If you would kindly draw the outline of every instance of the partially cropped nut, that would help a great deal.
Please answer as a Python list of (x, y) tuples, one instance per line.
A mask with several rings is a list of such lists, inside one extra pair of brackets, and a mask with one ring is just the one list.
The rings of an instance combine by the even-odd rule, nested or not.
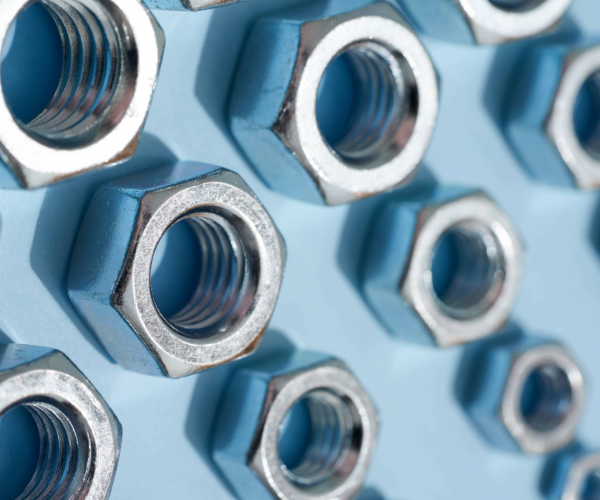
[(521, 451), (528, 454), (545, 454), (564, 447), (572, 441), (583, 410), (585, 391), (583, 376), (577, 364), (562, 345), (542, 339), (525, 337), (498, 345), (494, 345), (482, 353), (484, 370), (479, 376), (481, 385), (469, 409), (470, 414), (484, 436), (494, 445), (512, 451)]
[[(255, 167), (269, 186), (286, 194), (312, 203), (333, 205), (353, 201), (398, 187), (410, 179), (427, 149), (435, 126), (438, 109), (438, 88), (435, 70), (425, 49), (397, 11), (387, 3), (378, 3), (362, 9), (339, 14), (332, 6), (319, 11), (320, 18), (267, 18), (258, 22), (248, 40), (233, 92), (231, 107), (231, 124), (233, 133)], [(348, 106), (353, 107), (340, 137), (326, 136), (318, 118), (318, 93), (325, 75), (341, 64), (347, 66), (346, 79), (353, 80), (357, 95)]]
[(582, 189), (600, 189), (600, 45), (581, 47), (553, 45), (534, 49), (524, 63), (514, 95), (513, 108), (506, 132), (514, 148), (532, 174), (541, 180), (555, 185), (572, 186)]
[[(115, 360), (128, 369), (150, 374), (178, 378), (234, 360), (253, 352), (259, 345), (276, 303), (283, 274), (285, 251), (283, 240), (264, 207), (240, 177), (231, 171), (201, 164), (181, 163), (176, 166), (117, 180), (99, 189), (92, 201), (82, 225), (72, 260), (69, 278), (69, 294), (76, 308)], [(151, 285), (151, 270), (155, 249), (165, 233), (174, 225), (184, 219), (198, 240), (200, 271), (196, 290), (181, 310), (165, 318), (155, 303)]]
[(593, 500), (598, 497), (600, 490), (600, 452), (596, 451), (589, 451), (580, 446), (578, 446), (563, 453), (559, 456), (556, 464), (548, 496), (548, 500)]
[(0, 345), (0, 416), (18, 406), (23, 406), (29, 411), (38, 428), (40, 437), (40, 458), (36, 471), (20, 498), (47, 500), (105, 500), (109, 498), (120, 454), (122, 430), (119, 422), (104, 400), (87, 379), (63, 353), (46, 348), (12, 344)]
[[(131, 157), (135, 151), (148, 112), (157, 78), (164, 45), (164, 34), (151, 13), (137, 0), (41, 0), (41, 4), (48, 10), (55, 21), (63, 41), (64, 57), (63, 71), (55, 94), (44, 110), (30, 122), (25, 123), (13, 114), (3, 95), (0, 83), (0, 159), (9, 170), (1, 169), (3, 186), (10, 186), (16, 180), (25, 188), (36, 188), (95, 169), (117, 164)], [(5, 42), (12, 22), (31, 3), (25, 0), (0, 1), (0, 47)]]
[(215, 8), (235, 3), (243, 0), (144, 0), (144, 2), (150, 9), (177, 10), (184, 10), (197, 11)]
[[(377, 413), (368, 395), (343, 362), (336, 359), (313, 353), (295, 353), (291, 358), (279, 359), (241, 370), (235, 375), (227, 392), (215, 432), (214, 445), (214, 459), (240, 498), (252, 500), (351, 500), (359, 492), (368, 470), (376, 442), (378, 427)], [(293, 443), (283, 443), (291, 438)], [(286, 452), (291, 447), (293, 454)]]
[(428, 34), (456, 42), (482, 45), (497, 44), (533, 37), (552, 30), (563, 17), (573, 0), (407, 0), (398, 0), (419, 27)]
[[(518, 293), (522, 274), (523, 252), (521, 241), (509, 219), (485, 193), (460, 189), (440, 189), (432, 196), (425, 196), (390, 202), (378, 214), (374, 223), (374, 234), (370, 237), (364, 275), (364, 293), (372, 308), (391, 332), (419, 342), (433, 343), (441, 348), (472, 341), (493, 333), (503, 326), (509, 316)], [(447, 261), (441, 270), (436, 269), (438, 260)]]

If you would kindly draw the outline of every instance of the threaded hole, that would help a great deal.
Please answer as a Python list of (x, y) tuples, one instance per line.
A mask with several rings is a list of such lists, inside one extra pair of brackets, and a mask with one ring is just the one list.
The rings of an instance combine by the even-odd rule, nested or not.
[(557, 365), (544, 365), (534, 370), (527, 379), (523, 387), (521, 398), (521, 412), (527, 423), (534, 429), (541, 432), (552, 431), (562, 423), (570, 411), (572, 404), (572, 388), (567, 373)]
[(463, 320), (475, 318), (487, 312), (494, 304), (502, 289), (505, 277), (505, 261), (501, 246), (493, 232), (483, 224), (471, 220), (456, 225), (442, 234), (437, 243), (433, 253), (431, 267), (431, 289), (439, 307), (450, 317)]
[(491, 4), (503, 10), (511, 12), (521, 12), (531, 10), (538, 7), (547, 0), (489, 0)]
[(573, 120), (576, 134), (583, 147), (593, 156), (600, 159), (600, 71), (590, 76), (581, 88), (576, 101)]
[(402, 55), (379, 43), (365, 41), (355, 43), (346, 48), (330, 63), (321, 80), (317, 104), (317, 120), (323, 137), (334, 153), (350, 166), (356, 168), (375, 168), (389, 161), (399, 154), (409, 140), (414, 129), (418, 107), (418, 93), (415, 79), (410, 66)]
[(584, 482), (580, 496), (581, 500), (600, 500), (600, 470), (594, 470), (588, 474)]
[[(37, 453), (37, 463), (32, 467), (28, 467), (29, 477), (28, 482), (15, 485), (14, 478), (4, 481), (2, 485), (12, 485), (0, 495), (1, 500), (62, 500), (84, 498), (91, 472), (91, 456), (93, 452), (90, 448), (87, 430), (81, 429), (77, 419), (65, 409), (56, 404), (44, 402), (32, 402), (22, 404), (2, 417), (3, 423), (6, 418), (12, 419), (12, 415), (17, 415), (24, 433), (17, 437), (25, 445), (32, 448), (28, 455), (28, 462)], [(32, 430), (37, 429), (38, 439), (34, 438)], [(14, 434), (11, 439), (15, 439)]]
[(309, 392), (292, 407), (283, 420), (279, 430), (278, 449), (282, 471), (289, 481), (298, 487), (312, 491), (331, 490), (348, 478), (355, 466), (362, 442), (362, 425), (355, 406), (351, 401), (327, 389), (318, 389)]
[(194, 338), (204, 338), (228, 331), (244, 318), (253, 304), (259, 269), (259, 262), (253, 238), (243, 222), (228, 214), (203, 212), (187, 216), (172, 225), (161, 240), (155, 251), (153, 260), (151, 285), (153, 297), (157, 308), (170, 326), (179, 333)]
[[(120, 11), (108, 2), (84, 0), (41, 0), (23, 11), (13, 23), (15, 35), (10, 48), (4, 48), (6, 56), (2, 66), (2, 84), (8, 105), (21, 127), (35, 139), (64, 148), (77, 147), (94, 142), (108, 133), (120, 120), (128, 107), (137, 71), (137, 56), (129, 25)], [(32, 58), (22, 60), (22, 54), (36, 54), (35, 59), (41, 61), (39, 69), (35, 67)], [(34, 95), (33, 103), (28, 103), (29, 95)]]

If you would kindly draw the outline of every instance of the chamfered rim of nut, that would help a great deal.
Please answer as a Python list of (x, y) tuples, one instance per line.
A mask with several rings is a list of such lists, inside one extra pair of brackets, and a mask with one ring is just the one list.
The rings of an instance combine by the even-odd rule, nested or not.
[[(162, 55), (162, 31), (143, 3), (135, 0), (76, 0), (83, 4), (97, 2), (108, 5), (110, 10), (118, 10), (128, 22), (128, 35), (135, 45), (137, 70), (128, 103), (121, 120), (115, 124), (97, 140), (76, 147), (60, 148), (36, 139), (27, 132), (11, 112), (5, 98), (0, 80), (0, 156), (26, 188), (36, 188), (105, 165), (112, 165), (128, 159), (135, 150), (152, 98)], [(0, 48), (4, 44), (12, 23), (25, 8), (31, 4), (31, 0), (3, 0), (0, 4)]]
[(586, 454), (579, 457), (574, 461), (569, 470), (567, 475), (566, 482), (562, 490), (560, 500), (581, 500), (580, 496), (589, 474), (600, 471), (600, 452)]
[(588, 78), (600, 70), (600, 45), (572, 53), (567, 56), (559, 85), (545, 126), (547, 134), (550, 138), (572, 174), (576, 184), (581, 188), (600, 188), (600, 158), (592, 156), (581, 143), (576, 133), (574, 121), (575, 107), (581, 90)]
[[(560, 344), (546, 344), (528, 350), (516, 356), (513, 360), (503, 394), (500, 410), (500, 415), (504, 424), (511, 435), (524, 452), (530, 454), (541, 454), (553, 451), (567, 445), (573, 438), (583, 410), (585, 393), (584, 377), (577, 364)], [(537, 369), (547, 365), (555, 366), (565, 373), (569, 381), (571, 392), (570, 406), (563, 419), (553, 429), (546, 431), (539, 431), (533, 428), (526, 420), (521, 411), (521, 400), (524, 387), (530, 375)]]
[[(321, 180), (319, 186), (327, 203), (332, 204), (342, 203), (390, 189), (406, 181), (417, 167), (429, 144), (436, 123), (439, 97), (436, 73), (428, 54), (416, 35), (403, 23), (401, 18), (389, 4), (376, 4), (369, 7), (324, 20), (308, 22), (303, 28), (301, 53), (288, 94), (293, 100), (295, 112), (292, 128), (292, 137), (284, 137), (290, 149), (301, 156), (301, 160), (312, 176)], [(366, 41), (386, 46), (394, 52), (400, 53), (412, 71), (418, 92), (419, 108), (411, 137), (398, 154), (388, 162), (374, 168), (356, 168), (346, 162), (334, 152), (321, 133), (317, 120), (316, 109), (319, 86), (329, 64), (342, 52), (355, 43)], [(297, 140), (298, 147), (289, 146)]]
[[(368, 395), (355, 378), (341, 362), (334, 359), (310, 369), (274, 378), (270, 384), (274, 385), (275, 395), (273, 400), (268, 402), (264, 423), (259, 431), (260, 437), (256, 454), (250, 458), (250, 466), (267, 482), (269, 487), (278, 498), (304, 500), (333, 500), (354, 498), (364, 482), (373, 453), (378, 433), (378, 418), (377, 411)], [(280, 426), (288, 411), (309, 392), (320, 389), (330, 390), (341, 397), (351, 401), (359, 416), (362, 428), (362, 437), (360, 451), (353, 469), (341, 484), (330, 491), (308, 492), (293, 484), (282, 471), (278, 448)]]
[(546, 0), (527, 9), (512, 11), (493, 4), (488, 0), (458, 0), (458, 4), (470, 25), (477, 43), (482, 44), (494, 44), (512, 40), (527, 38), (543, 33), (557, 24), (564, 15), (571, 4), (573, 0)]
[[(135, 331), (155, 354), (165, 373), (172, 377), (180, 377), (236, 359), (255, 350), (266, 328), (276, 303), (282, 278), (285, 254), (282, 241), (272, 220), (258, 199), (245, 189), (214, 177), (203, 182), (173, 187), (174, 193), (168, 188), (158, 193), (150, 193), (143, 196), (141, 212), (149, 214), (140, 221), (139, 233), (135, 240), (126, 286), (119, 299), (113, 301)], [(194, 338), (182, 335), (161, 314), (154, 301), (151, 288), (151, 268), (156, 247), (168, 229), (188, 213), (200, 211), (204, 209), (217, 209), (239, 219), (252, 234), (258, 261), (258, 279), (253, 292), (253, 304), (243, 318), (232, 328), (204, 338)], [(239, 176), (223, 170), (224, 175)], [(170, 367), (170, 363), (176, 363), (175, 367)]]
[[(523, 259), (523, 249), (520, 238), (509, 219), (493, 201), (481, 191), (460, 198), (423, 208), (420, 213), (408, 266), (399, 286), (399, 291), (415, 310), (429, 329), (438, 347), (446, 347), (475, 340), (498, 330), (507, 320), (518, 295), (522, 275)], [(444, 233), (463, 222), (476, 222), (489, 229), (497, 241), (503, 254), (504, 266), (504, 275), (502, 287), (495, 301), (479, 316), (469, 319), (457, 319), (449, 316), (440, 305), (431, 285), (431, 270), (432, 260), (437, 244)]]

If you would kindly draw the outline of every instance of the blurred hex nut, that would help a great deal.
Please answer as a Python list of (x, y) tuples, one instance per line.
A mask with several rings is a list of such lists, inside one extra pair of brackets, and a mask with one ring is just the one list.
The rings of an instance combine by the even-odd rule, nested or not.
[[(363, 279), (364, 294), (372, 309), (392, 333), (423, 343), (432, 343), (441, 348), (476, 340), (497, 331), (508, 319), (519, 290), (523, 264), (523, 248), (519, 237), (510, 221), (498, 206), (483, 192), (456, 188), (443, 188), (431, 193), (388, 202), (376, 216), (373, 233), (368, 243)], [(447, 261), (442, 269), (436, 269), (437, 261)]]
[(515, 90), (510, 117), (507, 124), (507, 135), (514, 148), (532, 174), (541, 180), (555, 185), (572, 186), (582, 189), (600, 189), (600, 45), (581, 47), (558, 45), (545, 45), (532, 50), (524, 62)]
[(596, 451), (589, 451), (579, 446), (562, 453), (558, 458), (555, 469), (555, 473), (547, 496), (549, 500), (593, 500), (600, 490), (600, 452)]
[(243, 0), (144, 0), (144, 2), (150, 9), (175, 10), (183, 10), (198, 11), (220, 7), (241, 1)]
[(20, 405), (29, 411), (38, 428), (40, 437), (40, 459), (33, 477), (20, 498), (47, 500), (79, 499), (84, 500), (105, 500), (109, 498), (120, 453), (122, 434), (121, 425), (102, 397), (89, 381), (63, 353), (42, 347), (12, 344), (0, 345), (0, 416)]
[[(42, 4), (55, 20), (63, 42), (65, 64), (57, 90), (45, 109), (31, 121), (25, 123), (12, 113), (0, 85), (0, 160), (7, 168), (0, 168), (0, 177), (3, 187), (13, 187), (18, 183), (27, 188), (36, 188), (98, 168), (114, 165), (130, 158), (135, 151), (152, 99), (164, 47), (164, 33), (153, 16), (138, 0), (66, 0), (59, 2), (41, 0)], [(0, 3), (0, 47), (8, 37), (11, 24), (30, 3), (25, 0), (8, 0)], [(80, 54), (76, 58), (69, 54)]]
[(585, 394), (584, 379), (579, 367), (562, 345), (536, 337), (524, 337), (491, 346), (483, 352), (483, 371), (478, 378), (481, 383), (468, 409), (469, 413), (482, 433), (493, 444), (509, 451), (521, 451), (528, 454), (546, 454), (566, 446), (573, 440), (583, 410)]
[[(340, 13), (322, 5), (312, 17), (294, 15), (260, 20), (250, 35), (237, 76), (230, 109), (233, 134), (267, 184), (272, 188), (290, 196), (314, 203), (332, 205), (349, 202), (395, 188), (407, 182), (416, 169), (428, 146), (436, 123), (438, 108), (438, 87), (436, 73), (427, 52), (403, 19), (392, 6), (386, 3), (377, 3), (358, 10)], [(318, 95), (322, 80), (332, 62), (342, 60), (349, 67), (346, 79), (353, 80), (358, 95), (350, 106), (354, 106), (343, 137), (328, 142), (318, 121)]]
[(498, 44), (533, 37), (550, 31), (560, 22), (573, 0), (406, 0), (397, 0), (419, 28), (430, 35), (456, 42), (481, 45)]
[[(359, 492), (368, 470), (376, 442), (378, 427), (378, 415), (369, 396), (343, 362), (320, 354), (302, 352), (242, 369), (236, 373), (225, 396), (214, 434), (213, 451), (214, 459), (240, 498), (258, 500), (277, 498), (283, 500), (351, 500)], [(293, 465), (282, 458), (280, 444), (287, 424), (292, 426), (290, 435), (302, 452)], [(306, 435), (293, 425), (295, 408), (300, 411), (308, 422), (309, 430)]]
[[(144, 373), (178, 378), (237, 359), (253, 352), (259, 345), (276, 303), (284, 271), (285, 249), (282, 238), (264, 207), (240, 177), (231, 171), (207, 165), (180, 162), (174, 166), (123, 178), (103, 186), (96, 192), (83, 222), (73, 255), (69, 278), (69, 295), (78, 311), (114, 359), (126, 368)], [(184, 219), (198, 238), (200, 269), (197, 287), (187, 305), (174, 315), (165, 318), (155, 304), (151, 288), (151, 267), (156, 246), (169, 228)]]

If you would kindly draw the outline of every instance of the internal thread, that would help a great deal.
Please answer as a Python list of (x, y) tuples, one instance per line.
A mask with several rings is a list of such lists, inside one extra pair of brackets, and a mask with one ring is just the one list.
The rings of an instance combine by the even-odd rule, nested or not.
[(535, 8), (539, 6), (547, 0), (489, 0), (491, 4), (504, 10), (509, 11), (527, 11)]
[(290, 470), (282, 462), (281, 469), (285, 476), (293, 483), (299, 486), (306, 487), (314, 486), (323, 483), (337, 474), (349, 475), (354, 465), (348, 465), (356, 444), (357, 426), (347, 402), (336, 394), (328, 390), (319, 389), (309, 392), (303, 399), (307, 405), (311, 420), (311, 433), (310, 440), (305, 453), (299, 465)]
[(57, 407), (47, 403), (24, 403), (37, 425), (40, 437), (40, 454), (36, 470), (31, 480), (23, 493), (16, 500), (75, 500), (85, 498), (87, 486), (90, 478), (92, 463), (92, 451), (89, 445), (90, 441), (85, 430), (76, 428), (71, 420)]
[(501, 246), (492, 230), (483, 224), (473, 221), (466, 221), (454, 226), (443, 234), (434, 253), (438, 251), (443, 241), (453, 246), (456, 257), (452, 271), (450, 284), (440, 293), (432, 290), (440, 308), (451, 317), (464, 320), (475, 318), (485, 313), (492, 307), (501, 291), (505, 277), (505, 260)]
[(542, 432), (547, 432), (556, 429), (564, 420), (571, 409), (572, 397), (572, 388), (567, 373), (557, 365), (544, 365), (533, 372), (527, 382), (530, 402), (525, 401), (522, 409), (524, 418), (533, 429)]
[(252, 276), (244, 243), (235, 228), (223, 216), (207, 213), (193, 216), (187, 219), (198, 239), (200, 246), (200, 275), (197, 289), (187, 305), (177, 313), (166, 319), (174, 328), (183, 334), (194, 337), (207, 337), (225, 331), (245, 314), (253, 302), (250, 289)]
[(47, 107), (32, 121), (23, 125), (24, 130), (50, 141), (87, 141), (95, 134), (105, 121), (117, 97), (121, 73), (123, 49), (119, 25), (122, 21), (116, 20), (100, 2), (84, 2), (76, 0), (40, 0), (55, 21), (60, 35), (63, 47), (63, 67), (58, 87)]
[(340, 55), (347, 58), (354, 75), (357, 89), (358, 101), (355, 107), (348, 131), (342, 139), (331, 147), (341, 158), (357, 167), (363, 166), (367, 168), (379, 166), (372, 161), (379, 159), (383, 162), (396, 155), (408, 141), (413, 130), (418, 104), (416, 86), (413, 73), (403, 57), (379, 43), (364, 41), (350, 46)]

